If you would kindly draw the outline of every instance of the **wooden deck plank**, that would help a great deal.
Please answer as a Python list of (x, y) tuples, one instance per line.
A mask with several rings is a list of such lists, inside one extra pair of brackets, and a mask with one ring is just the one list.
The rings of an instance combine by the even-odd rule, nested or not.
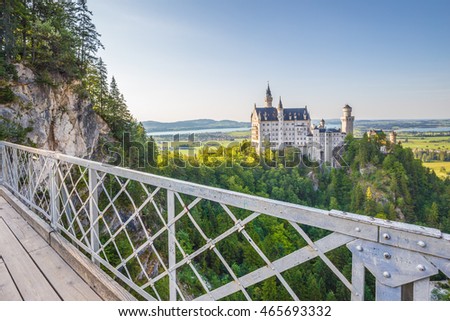
[(48, 243), (26, 222), (9, 204), (0, 206), (0, 215), (16, 237), (23, 246), (28, 252), (34, 251), (48, 246)]
[(5, 264), (2, 259), (1, 257), (0, 260), (0, 301), (22, 301), (22, 299), (20, 294), (9, 273)]
[(101, 299), (73, 270), (50, 246), (42, 248), (29, 253), (53, 287), (64, 301), (101, 301)]
[(0, 208), (0, 215), (25, 249), (30, 255), (47, 279), (63, 300), (73, 301), (82, 300), (100, 301), (101, 299), (45, 241), (37, 233), (10, 205)]
[(33, 261), (9, 229), (2, 217), (0, 220), (0, 255), (5, 263), (7, 264), (9, 272), (24, 300), (35, 301), (43, 300), (46, 301), (60, 301), (60, 298), (42, 274)]
[[(10, 245), (5, 242), (12, 238), (22, 251), (26, 253), (28, 264), (33, 265), (32, 271), (38, 270), (39, 278), (45, 279), (59, 299), (68, 300), (132, 300), (136, 299), (81, 253), (61, 236), (54, 232), (52, 228), (24, 205), (7, 190), (0, 186), (0, 221), (7, 227), (0, 230), (0, 259), (3, 254), (13, 250), (4, 248)], [(57, 298), (33, 298), (22, 296), (23, 300), (57, 300)], [(23, 277), (28, 277), (35, 274), (28, 269), (22, 272)], [(16, 288), (20, 291), (22, 284), (16, 284)], [(21, 282), (34, 285), (35, 281)], [(10, 277), (15, 281), (15, 276), (10, 273)], [(72, 269), (69, 275), (66, 268)], [(77, 283), (81, 280), (84, 284)], [(17, 262), (20, 258), (14, 258)], [(62, 269), (66, 272), (58, 272)], [(54, 254), (50, 254), (52, 249)], [(22, 266), (27, 266), (23, 262)], [(7, 255), (11, 256), (12, 252)], [(4, 231), (9, 231), (9, 234)]]

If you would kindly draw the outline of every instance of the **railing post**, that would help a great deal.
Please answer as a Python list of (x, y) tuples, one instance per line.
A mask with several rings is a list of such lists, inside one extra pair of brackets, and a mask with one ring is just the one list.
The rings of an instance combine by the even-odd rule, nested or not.
[(31, 203), (33, 202), (33, 183), (36, 183), (32, 181), (32, 172), (31, 167), (33, 159), (31, 155), (29, 153), (27, 170), (28, 180), (28, 198)]
[(383, 284), (377, 280), (376, 281), (376, 301), (401, 301), (401, 286), (397, 287), (391, 287)]
[(18, 167), (19, 165), (17, 153), (17, 148), (13, 148), (12, 151), (13, 149), (12, 158), (13, 156), (12, 167), (12, 182), (11, 182), (14, 192), (18, 194), (19, 192), (19, 178)]
[(416, 301), (429, 301), (430, 299), (430, 286), (431, 286), (430, 282), (430, 278), (425, 278), (414, 282), (413, 289), (413, 300)]
[(57, 167), (57, 162), (56, 160), (52, 158), (53, 159), (49, 159), (49, 186), (50, 206), (49, 206), (51, 226), (56, 230), (59, 228), (57, 228), (59, 213), (58, 208), (56, 202), (57, 204), (57, 183), (56, 179), (57, 173), (56, 165)]
[(354, 301), (364, 301), (364, 295), (365, 273), (365, 268), (363, 262), (359, 256), (354, 254), (353, 256), (352, 254), (352, 284), (357, 293), (352, 292), (351, 296), (351, 300)]
[(98, 212), (98, 191), (97, 186), (98, 182), (96, 170), (90, 168), (88, 173), (89, 189), (89, 211), (91, 227), (90, 236), (90, 243), (92, 252), (91, 257), (92, 262), (99, 265), (99, 262), (95, 259), (95, 255), (99, 248), (99, 235)]
[(167, 217), (168, 223), (168, 248), (169, 270), (172, 272), (169, 272), (169, 278), (170, 276), (169, 285), (170, 301), (177, 301), (176, 284), (176, 270), (172, 270), (176, 263), (175, 231), (175, 224), (174, 220), (175, 216), (175, 201), (174, 192), (170, 190), (167, 190), (167, 205), (168, 219)]
[(1, 162), (0, 179), (0, 184), (2, 184), (3, 185), (5, 177), (5, 166), (6, 162), (5, 161), (5, 146), (3, 142), (0, 142), (0, 150)]

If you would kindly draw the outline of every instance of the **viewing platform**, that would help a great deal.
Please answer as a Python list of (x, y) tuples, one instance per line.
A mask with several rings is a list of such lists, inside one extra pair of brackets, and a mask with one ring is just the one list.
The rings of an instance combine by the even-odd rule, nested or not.
[[(293, 300), (300, 300), (304, 294), (289, 273), (308, 262), (320, 260), (348, 294), (349, 300), (364, 301), (369, 273), (374, 277), (375, 300), (431, 300), (435, 282), (450, 279), (450, 236), (436, 229), (379, 219), (335, 210), (327, 211), (177, 180), (1, 141), (0, 228), (0, 300), (43, 300), (48, 301), (71, 300), (252, 300), (254, 287), (272, 279)], [(255, 229), (263, 229), (265, 224), (282, 224), (288, 226), (289, 236), (296, 248), (281, 253), (266, 253), (255, 235)], [(243, 259), (255, 262), (252, 269), (241, 270), (233, 249), (223, 247), (224, 241), (230, 237), (245, 248)], [(329, 258), (337, 250), (348, 253), (348, 262)], [(202, 225), (204, 217), (221, 223), (213, 229)], [(220, 277), (213, 281), (210, 271), (216, 271)], [(348, 263), (352, 269), (343, 268)]]
[(43, 300), (57, 301), (64, 300), (76, 301), (81, 300), (99, 301), (103, 300), (68, 264), (50, 245), (47, 241), (38, 234), (17, 212), (2, 196), (0, 202), (0, 301)]
[(54, 230), (43, 222), (8, 191), (4, 187), (0, 187), (0, 301), (91, 301), (114, 300), (136, 300), (132, 296), (84, 256), (62, 237), (54, 233)]

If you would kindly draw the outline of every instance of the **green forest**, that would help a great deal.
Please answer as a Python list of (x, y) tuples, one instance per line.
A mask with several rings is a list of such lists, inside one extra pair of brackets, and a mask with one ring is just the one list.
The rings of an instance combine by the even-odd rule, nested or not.
[[(58, 82), (78, 82), (78, 97), (91, 100), (94, 110), (110, 125), (112, 140), (110, 144), (116, 151), (125, 150), (125, 155), (120, 161), (120, 165), (156, 174), (244, 193), (324, 209), (337, 209), (369, 216), (433, 227), (450, 233), (450, 179), (442, 180), (415, 158), (411, 149), (386, 143), (385, 137), (347, 138), (343, 155), (346, 165), (338, 169), (325, 166), (304, 165), (300, 156), (287, 149), (283, 154), (269, 152), (259, 157), (247, 141), (232, 150), (221, 147), (201, 149), (197, 156), (188, 156), (173, 152), (160, 152), (152, 139), (147, 137), (143, 126), (132, 117), (115, 78), (109, 81), (107, 67), (97, 53), (103, 47), (85, 0), (74, 2), (57, 2), (49, 0), (3, 0), (0, 5), (0, 103), (4, 104), (15, 100), (10, 84), (17, 78), (14, 64), (19, 63), (26, 65), (38, 75), (37, 80), (42, 86), (58, 86)], [(318, 258), (286, 272), (284, 276), (301, 300), (350, 300), (350, 292)], [(272, 260), (284, 256), (305, 245), (305, 241), (295, 234), (288, 222), (262, 215), (245, 228), (266, 255)], [(218, 244), (222, 255), (234, 263), (231, 267), (237, 276), (241, 276), (261, 266), (261, 259), (253, 251), (240, 234), (235, 233)], [(206, 202), (190, 211), (200, 226), (211, 235), (218, 235), (227, 223), (217, 204)], [(208, 255), (194, 262), (212, 289), (230, 281), (230, 277), (216, 256)], [(277, 279), (273, 277), (248, 289), (253, 300), (287, 300), (291, 298)], [(177, 237), (186, 253), (191, 253), (202, 244), (202, 237), (189, 222), (181, 220), (177, 226)], [(0, 118), (0, 139), (24, 143), (27, 130)], [(347, 278), (351, 279), (351, 253), (344, 247), (331, 252), (329, 258)], [(194, 296), (202, 295), (202, 290), (190, 269), (179, 269), (178, 278), (187, 294)], [(150, 149), (139, 153), (121, 144), (125, 133), (130, 142), (137, 142)], [(305, 231), (315, 240), (326, 235), (326, 231), (305, 227)], [(156, 284), (159, 298), (168, 299), (167, 283)], [(366, 299), (374, 299), (374, 280), (368, 276)], [(118, 262), (118, 256), (114, 248), (107, 248), (106, 255), (111, 263)], [(139, 267), (129, 263), (130, 278), (138, 279)], [(120, 251), (126, 253), (130, 248), (129, 241), (118, 240)], [(129, 192), (136, 198), (142, 197), (142, 192), (138, 187)], [(146, 221), (152, 225), (152, 212), (142, 213)], [(166, 243), (160, 243), (160, 252), (167, 257)], [(109, 182), (111, 191), (120, 189), (119, 185)], [(152, 156), (148, 163), (142, 161), (149, 152)], [(122, 206), (125, 212), (129, 206), (124, 199)], [(226, 299), (244, 299), (237, 294)], [(382, 146), (387, 147), (387, 154), (380, 151)], [(248, 215), (237, 210), (240, 216)]]
[[(174, 152), (164, 151), (154, 157), (152, 164), (140, 169), (151, 173), (244, 193), (328, 210), (336, 209), (389, 220), (400, 221), (436, 228), (450, 233), (450, 180), (442, 180), (415, 158), (411, 149), (387, 143), (384, 136), (369, 137), (365, 135), (360, 140), (348, 135), (343, 156), (346, 166), (338, 169), (300, 162), (292, 151), (285, 151), (283, 155), (271, 152), (259, 157), (247, 142), (232, 150), (219, 146), (201, 149), (198, 155), (189, 156)], [(321, 260), (315, 259), (285, 273), (284, 277), (302, 300), (349, 300), (350, 292)], [(262, 215), (245, 227), (253, 240), (271, 260), (278, 259), (307, 244), (286, 221)], [(216, 247), (233, 263), (232, 270), (238, 276), (242, 276), (264, 265), (259, 257), (241, 236), (234, 234), (219, 243)], [(219, 235), (230, 223), (218, 204), (203, 201), (201, 206), (194, 207), (190, 212), (200, 226), (211, 237)], [(195, 263), (213, 289), (232, 280), (216, 256), (211, 255)], [(248, 289), (253, 300), (290, 300), (290, 296), (275, 277)], [(204, 245), (204, 240), (188, 220), (180, 220), (177, 226), (177, 236), (185, 252), (189, 254)], [(347, 278), (351, 280), (351, 254), (344, 246), (328, 253), (329, 258)], [(194, 273), (188, 269), (179, 273), (179, 281), (189, 285), (189, 292), (197, 296), (203, 293), (200, 284), (193, 283)], [(138, 167), (140, 161), (137, 149), (122, 160), (129, 168)], [(314, 228), (304, 227), (307, 234), (314, 240), (324, 237), (328, 232)], [(374, 281), (368, 278), (365, 296), (368, 300), (374, 299)], [(169, 298), (163, 285), (157, 291), (162, 298)], [(241, 219), (250, 213), (235, 209)], [(144, 217), (151, 221), (154, 213), (145, 213)], [(243, 299), (243, 295), (233, 296), (226, 299)], [(122, 248), (131, 248), (125, 240)], [(187, 198), (184, 202), (187, 204), (194, 199)], [(387, 152), (382, 152), (382, 147), (387, 147)]]

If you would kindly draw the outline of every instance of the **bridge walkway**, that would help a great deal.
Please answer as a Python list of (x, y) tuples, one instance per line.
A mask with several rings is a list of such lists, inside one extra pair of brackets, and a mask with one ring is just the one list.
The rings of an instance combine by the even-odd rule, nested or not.
[(102, 299), (69, 265), (19, 214), (4, 198), (0, 196), (0, 301), (6, 301), (10, 300), (17, 301), (38, 301), (42, 300), (49, 301), (101, 301)]

